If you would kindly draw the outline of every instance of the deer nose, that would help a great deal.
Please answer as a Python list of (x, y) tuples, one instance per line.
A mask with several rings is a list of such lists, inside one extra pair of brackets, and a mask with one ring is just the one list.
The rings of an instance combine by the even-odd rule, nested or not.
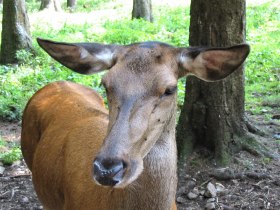
[(107, 186), (114, 186), (119, 183), (122, 179), (125, 171), (126, 165), (124, 161), (119, 159), (108, 159), (96, 158), (94, 162), (93, 163), (93, 170), (94, 178), (99, 184)]

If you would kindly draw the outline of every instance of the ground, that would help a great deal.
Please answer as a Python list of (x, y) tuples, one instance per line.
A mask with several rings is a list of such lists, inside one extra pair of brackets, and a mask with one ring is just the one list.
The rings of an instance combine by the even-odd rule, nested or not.
[[(195, 152), (189, 159), (184, 168), (179, 169), (181, 175), (179, 180), (177, 198), (179, 210), (193, 210), (204, 209), (206, 205), (211, 206), (216, 209), (251, 209), (255, 210), (260, 209), (280, 209), (280, 161), (262, 157), (257, 157), (247, 152), (243, 151), (235, 155), (233, 163), (226, 168), (217, 168), (209, 152), (203, 148)], [(4, 166), (5, 170), (3, 174), (0, 174), (0, 210), (37, 209), (43, 209), (37, 198), (32, 186), (31, 175), (23, 161), (18, 161), (10, 166)], [(250, 118), (258, 128), (266, 132), (263, 137), (258, 137), (259, 140), (270, 149), (274, 154), (280, 154), (279, 143), (280, 128), (279, 121), (273, 119), (265, 120), (263, 115), (253, 116), (251, 114)], [(19, 142), (20, 136), (20, 123), (16, 123), (0, 122), (0, 130), (2, 138), (7, 141), (14, 142)]]
[[(234, 155), (234, 160), (227, 168), (217, 168), (214, 161), (211, 157), (211, 153), (203, 148), (196, 151), (187, 162), (185, 168), (180, 169), (180, 175), (177, 197), (177, 201), (181, 202), (180, 209), (189, 210), (204, 209), (208, 202), (213, 202), (216, 209), (248, 209), (252, 210), (265, 209), (280, 209), (280, 161), (276, 159), (275, 160), (265, 157), (257, 157), (245, 151), (242, 151)], [(280, 128), (279, 121), (271, 119), (267, 121), (262, 115), (254, 116), (249, 117), (256, 127), (265, 132), (264, 137), (255, 136), (258, 140), (270, 149), (271, 153), (277, 156), (280, 152), (279, 142)], [(213, 184), (214, 188), (214, 193), (206, 193), (209, 182)], [(199, 195), (192, 199), (192, 193), (196, 193)], [(277, 119), (279, 115), (273, 115)]]

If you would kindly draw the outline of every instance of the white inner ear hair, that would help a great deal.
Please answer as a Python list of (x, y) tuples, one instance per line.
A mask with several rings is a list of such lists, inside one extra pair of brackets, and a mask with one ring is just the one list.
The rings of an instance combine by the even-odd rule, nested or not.
[(112, 63), (114, 54), (113, 54), (111, 50), (104, 48), (106, 49), (104, 49), (100, 52), (97, 54), (95, 54), (96, 59), (101, 61), (107, 64), (107, 65), (111, 65)]
[(180, 53), (180, 55), (178, 57), (178, 62), (186, 69), (184, 70), (189, 70), (191, 67), (193, 60), (193, 59), (187, 56), (182, 53)]
[(86, 49), (82, 48), (80, 48), (79, 52), (80, 50), (80, 59), (84, 59), (88, 57), (89, 55), (90, 57), (90, 54)]

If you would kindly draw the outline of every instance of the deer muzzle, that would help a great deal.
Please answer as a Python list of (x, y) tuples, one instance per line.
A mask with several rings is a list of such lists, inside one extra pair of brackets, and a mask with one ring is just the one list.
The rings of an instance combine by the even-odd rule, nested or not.
[(121, 182), (124, 176), (127, 165), (123, 160), (119, 159), (108, 159), (96, 158), (93, 163), (93, 173), (94, 179), (98, 184), (106, 186), (112, 186), (112, 187)]

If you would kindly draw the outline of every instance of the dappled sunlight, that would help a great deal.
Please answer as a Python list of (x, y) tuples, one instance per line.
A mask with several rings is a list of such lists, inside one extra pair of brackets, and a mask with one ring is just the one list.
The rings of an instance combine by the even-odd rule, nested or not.
[[(58, 30), (64, 28), (65, 24), (70, 25), (77, 25), (90, 24), (96, 29), (102, 31), (101, 24), (107, 21), (112, 21), (125, 18), (129, 19), (131, 18), (132, 4), (133, 1), (119, 0), (114, 0), (104, 4), (101, 9), (97, 9), (93, 8), (91, 12), (76, 12), (72, 13), (64, 11), (57, 12), (49, 10), (45, 10), (33, 13), (29, 13), (29, 17), (31, 25), (31, 32), (35, 28), (42, 28)], [(190, 5), (190, 0), (179, 0), (175, 1), (163, 0), (153, 0), (153, 13), (160, 13), (163, 11), (156, 11), (161, 7), (175, 8), (178, 7), (186, 7)], [(261, 4), (271, 2), (271, 0), (262, 0), (258, 1), (252, 0), (247, 0), (247, 5), (252, 6)]]
[(48, 11), (44, 10), (36, 13), (30, 14), (31, 30), (35, 27), (39, 27), (42, 28), (46, 27), (50, 27), (56, 30), (63, 28), (66, 24), (71, 25), (82, 25), (86, 23), (92, 24), (93, 27), (99, 26), (104, 20), (115, 20), (121, 18), (121, 16), (117, 15), (118, 11), (114, 10), (109, 10), (95, 11), (88, 13), (74, 13), (60, 12)]
[(251, 6), (255, 6), (266, 3), (271, 2), (273, 1), (271, 0), (256, 0), (258, 1), (254, 0), (246, 0), (247, 5)]
[[(72, 13), (63, 11), (58, 12), (47, 10), (45, 10), (29, 14), (30, 23), (31, 27), (31, 32), (35, 27), (44, 28), (52, 28), (56, 30), (62, 29), (65, 25), (65, 24), (70, 25), (76, 25), (91, 24), (95, 28), (100, 28), (100, 25), (106, 21), (112, 21), (125, 18), (129, 19), (131, 18), (132, 4), (133, 1), (117, 0), (109, 3), (105, 3), (103, 7), (97, 10), (94, 9), (90, 12), (76, 12)], [(166, 7), (170, 8), (183, 7), (189, 6), (190, 2), (189, 0), (168, 1), (169, 0), (154, 0), (153, 3), (153, 12), (157, 13), (157, 7)]]

